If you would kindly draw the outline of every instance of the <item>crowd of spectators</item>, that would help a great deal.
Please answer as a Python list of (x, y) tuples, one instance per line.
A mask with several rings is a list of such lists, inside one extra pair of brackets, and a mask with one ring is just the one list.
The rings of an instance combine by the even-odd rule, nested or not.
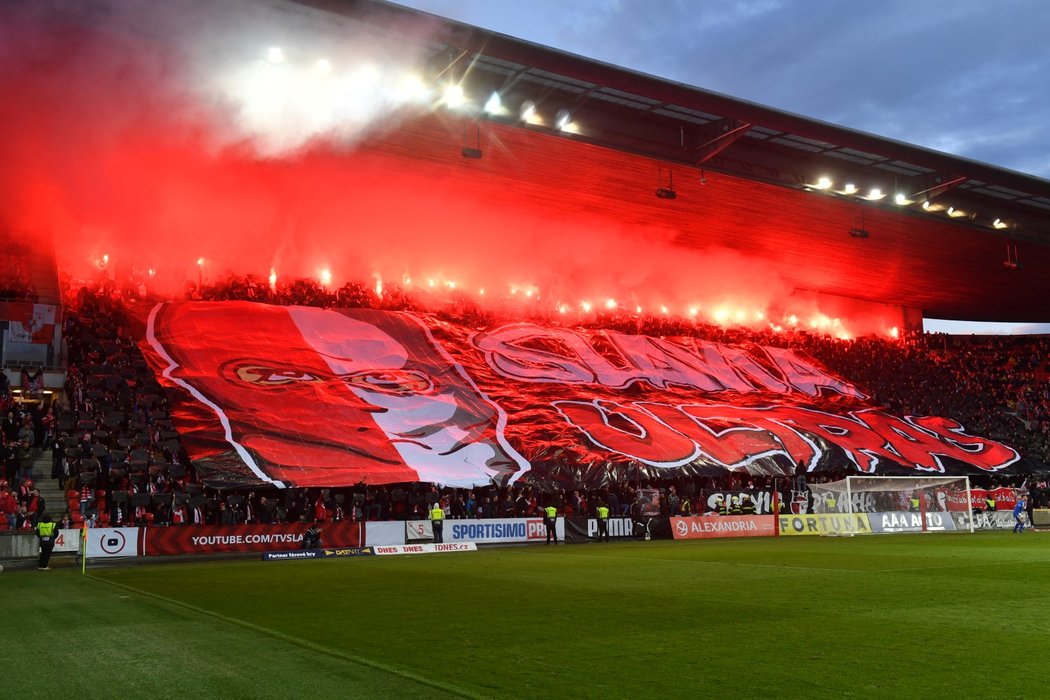
[(50, 442), (55, 420), (53, 413), (45, 411), (40, 403), (15, 402), (5, 374), (0, 371), (0, 395), (4, 398), (0, 421), (0, 511), (0, 530), (31, 530), (45, 513), (47, 504), (36, 487), (31, 473), (33, 460)]
[[(540, 515), (547, 503), (555, 503), (565, 515), (591, 513), (600, 500), (608, 503), (613, 514), (629, 512), (638, 489), (658, 488), (667, 514), (703, 513), (711, 507), (700, 495), (711, 490), (768, 489), (768, 479), (732, 473), (719, 477), (680, 477), (607, 484), (598, 489), (561, 488), (524, 479), (513, 486), (458, 489), (419, 484), (273, 491), (218, 490), (203, 485), (183, 448), (169, 414), (168, 398), (136, 346), (125, 304), (150, 298), (147, 286), (131, 278), (120, 283), (108, 278), (88, 285), (65, 280), (64, 336), (69, 347), (66, 394), (47, 411), (35, 409), (12, 419), (19, 429), (4, 424), (4, 443), (18, 458), (5, 458), (7, 483), (15, 490), (0, 500), (0, 513), (12, 497), (20, 509), (43, 511), (42, 499), (33, 501), (31, 476), (22, 468), (29, 453), (19, 450), (21, 427), (31, 425), (36, 449), (51, 450), (52, 474), (65, 487), (66, 507), (48, 509), (66, 525), (77, 526), (82, 522), (115, 525), (221, 524), (425, 518), (432, 503), (440, 502), (452, 519)], [(694, 336), (725, 343), (754, 343), (803, 349), (895, 414), (940, 415), (956, 419), (971, 431), (1017, 447), (1032, 463), (1045, 469), (1050, 418), (1050, 340), (1044, 337), (970, 338), (914, 334), (895, 340), (868, 338), (841, 340), (817, 334), (728, 328), (669, 317), (640, 317), (616, 312), (595, 314), (579, 325), (660, 336)], [(257, 278), (232, 276), (218, 284), (187, 288), (186, 298), (202, 300), (250, 300), (274, 304), (421, 310), (424, 304), (398, 286), (388, 286), (380, 297), (368, 284), (348, 284), (332, 290), (312, 280), (295, 280), (272, 286)], [(474, 326), (498, 321), (465, 295), (451, 293), (437, 315)], [(974, 480), (975, 487), (1011, 484), (1010, 477), (990, 476)], [(17, 512), (10, 526), (23, 527), (23, 522)], [(818, 480), (840, 478), (842, 474), (820, 474)], [(1045, 492), (1037, 487), (1032, 494), (1045, 501)], [(782, 498), (791, 497), (784, 481)]]

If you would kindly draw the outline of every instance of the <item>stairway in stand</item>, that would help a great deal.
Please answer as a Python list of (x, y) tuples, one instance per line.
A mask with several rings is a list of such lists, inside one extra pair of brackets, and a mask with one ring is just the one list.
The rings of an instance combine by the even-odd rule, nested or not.
[(62, 518), (68, 506), (64, 490), (60, 487), (58, 479), (51, 479), (52, 461), (51, 451), (45, 451), (36, 457), (33, 463), (33, 477), (34, 485), (45, 500), (45, 513), (51, 516), (52, 520), (56, 522)]

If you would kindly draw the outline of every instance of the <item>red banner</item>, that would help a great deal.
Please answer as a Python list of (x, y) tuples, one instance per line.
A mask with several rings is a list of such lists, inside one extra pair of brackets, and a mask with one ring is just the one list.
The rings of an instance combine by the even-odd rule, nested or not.
[[(304, 533), (309, 525), (296, 524), (216, 526), (182, 526), (152, 527), (145, 529), (143, 553), (148, 556), (155, 555), (200, 554), (227, 552), (256, 552), (300, 549)], [(363, 528), (360, 522), (344, 522), (320, 525), (322, 542), (325, 547), (363, 547)]]
[[(970, 489), (971, 498), (970, 507), (974, 510), (988, 510), (986, 499), (990, 496), (995, 500), (995, 510), (1008, 511), (1013, 509), (1016, 503), (1016, 488), (1002, 487), (994, 490), (976, 489)], [(938, 493), (945, 493), (944, 497), (948, 510), (957, 511), (967, 511), (966, 495), (964, 491), (950, 491), (943, 489), (937, 489)]]
[(772, 536), (776, 535), (773, 515), (723, 516), (709, 516), (685, 517), (670, 517), (671, 529), (674, 539), (703, 539), (712, 538)]
[(7, 341), (21, 343), (46, 344), (52, 342), (54, 335), (54, 330), (56, 319), (56, 306), (29, 302), (9, 302), (0, 302), (0, 319), (8, 321)]
[(710, 475), (732, 470), (785, 475), (801, 462), (810, 471), (836, 469), (869, 474), (979, 473), (1002, 470), (1020, 459), (1016, 451), (997, 442), (968, 434), (957, 422), (941, 417), (896, 417), (873, 408), (867, 396), (805, 354), (785, 348), (719, 344), (690, 337), (658, 338), (609, 330), (575, 329), (515, 323), (478, 330), (428, 316), (366, 309), (336, 310), (307, 307), (276, 307), (245, 302), (184, 302), (157, 305), (149, 315), (143, 347), (159, 375), (178, 391), (174, 414), (183, 440), (205, 482), (217, 486), (267, 482), (280, 486), (336, 486), (421, 481), (458, 486), (509, 483), (530, 469), (534, 479), (598, 485), (609, 480), (676, 473)]

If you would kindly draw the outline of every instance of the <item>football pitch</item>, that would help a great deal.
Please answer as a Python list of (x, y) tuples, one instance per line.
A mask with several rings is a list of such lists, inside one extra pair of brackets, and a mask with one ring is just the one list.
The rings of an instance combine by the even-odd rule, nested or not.
[(1044, 694), (1045, 650), (1050, 647), (1050, 535), (997, 532), (970, 535), (906, 535), (845, 538), (795, 538), (501, 547), (467, 553), (269, 562), (246, 559), (89, 568), (86, 578), (71, 567), (0, 573), (8, 621), (3, 638), (5, 698), (351, 697), (358, 698), (511, 697), (522, 698), (823, 697), (1024, 697)]

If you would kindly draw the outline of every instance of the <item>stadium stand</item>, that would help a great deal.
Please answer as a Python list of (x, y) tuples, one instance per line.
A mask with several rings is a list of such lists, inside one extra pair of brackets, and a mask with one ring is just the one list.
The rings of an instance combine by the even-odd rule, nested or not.
[[(123, 283), (75, 284), (66, 279), (64, 333), (69, 347), (65, 400), (47, 408), (12, 402), (9, 386), (4, 395), (7, 412), (3, 422), (5, 477), (0, 484), (0, 529), (30, 529), (46, 507), (30, 476), (47, 479), (48, 474), (29, 474), (34, 455), (50, 450), (52, 474), (64, 487), (65, 502), (46, 506), (64, 525), (136, 525), (222, 524), (424, 518), (430, 504), (438, 500), (453, 519), (539, 515), (548, 501), (556, 501), (565, 515), (592, 513), (599, 501), (609, 502), (614, 513), (629, 514), (637, 489), (661, 489), (661, 511), (669, 515), (710, 511), (705, 491), (771, 488), (771, 478), (735, 473), (720, 476), (617, 482), (600, 489), (557, 488), (525, 479), (510, 487), (442, 488), (429, 484), (361, 485), (339, 489), (217, 490), (202, 484), (180, 441), (169, 414), (168, 400), (134, 341), (126, 305), (151, 299), (143, 286), (130, 279)], [(866, 338), (845, 341), (806, 332), (777, 333), (715, 326), (672, 319), (611, 313), (594, 316), (592, 326), (656, 335), (691, 335), (719, 342), (750, 343), (804, 349), (894, 413), (950, 416), (974, 431), (1018, 448), (1040, 473), (1046, 471), (1050, 422), (1050, 343), (1046, 337), (968, 338), (913, 333), (897, 341)], [(265, 301), (272, 304), (417, 309), (411, 295), (389, 287), (381, 300), (365, 284), (349, 284), (330, 292), (311, 280), (295, 280), (272, 289), (252, 277), (231, 277), (222, 283), (186, 292), (189, 299)], [(1024, 479), (1037, 508), (1048, 505), (1048, 491), (1044, 477), (1026, 479), (992, 475), (973, 478), (974, 486), (1019, 485)], [(494, 320), (463, 295), (441, 311), (447, 318), (478, 323)], [(812, 474), (811, 482), (839, 479), (843, 473)]]

